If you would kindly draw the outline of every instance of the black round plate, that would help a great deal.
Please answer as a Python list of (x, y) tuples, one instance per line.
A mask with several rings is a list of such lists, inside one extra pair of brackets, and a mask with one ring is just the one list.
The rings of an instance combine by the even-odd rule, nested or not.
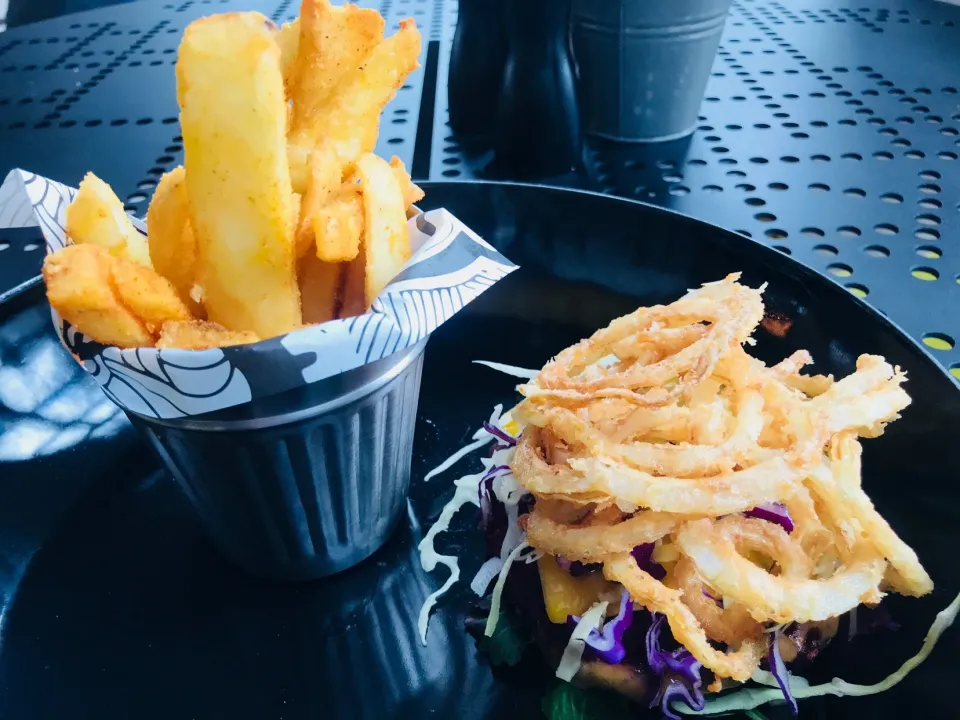
[[(536, 717), (543, 687), (522, 673), (490, 669), (462, 628), (470, 593), (466, 585), (482, 558), (474, 511), (464, 510), (438, 548), (462, 555), (463, 580), (432, 615), (426, 647), (417, 640), (416, 617), (424, 597), (447, 577), (443, 568), (430, 576), (420, 568), (416, 545), (451, 494), (451, 473), (424, 484), (419, 477), (466, 441), (496, 403), (513, 404), (515, 380), (475, 364), (477, 358), (536, 368), (557, 351), (639, 305), (673, 300), (688, 289), (738, 270), (749, 285), (769, 284), (765, 296), (772, 322), (758, 332), (755, 353), (769, 363), (801, 347), (812, 351), (818, 372), (846, 375), (861, 352), (879, 353), (906, 369), (914, 402), (881, 438), (865, 442), (864, 485), (895, 529), (916, 548), (938, 585), (935, 594), (923, 600), (891, 599), (900, 632), (835, 642), (813, 670), (813, 680), (838, 674), (854, 682), (878, 681), (916, 651), (934, 614), (960, 590), (960, 575), (953, 554), (960, 541), (955, 474), (960, 466), (960, 395), (954, 382), (920, 347), (847, 291), (793, 261), (746, 238), (661, 209), (592, 194), (518, 185), (428, 182), (425, 207), (446, 207), (522, 267), (435, 334), (428, 347), (417, 430), (410, 514), (388, 545), (368, 562), (335, 578), (298, 586), (262, 583), (233, 570), (209, 544), (184, 499), (127, 427), (106, 440), (89, 441), (46, 457), (3, 466), (0, 482), (0, 547), (4, 548), (0, 650), (0, 716), (6, 719), (301, 718)], [(874, 698), (803, 701), (803, 717), (946, 717), (952, 715), (958, 629), (952, 629), (926, 664), (893, 691)], [(88, 482), (93, 485), (64, 510), (64, 499)], [(768, 717), (786, 716), (782, 707), (764, 710)], [(465, 459), (454, 472), (477, 469)], [(100, 392), (87, 379), (84, 392)]]

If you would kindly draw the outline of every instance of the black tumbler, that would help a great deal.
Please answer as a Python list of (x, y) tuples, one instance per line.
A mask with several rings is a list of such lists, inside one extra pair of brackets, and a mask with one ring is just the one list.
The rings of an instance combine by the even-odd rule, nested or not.
[(447, 85), (448, 93), (449, 123), (455, 133), (462, 136), (484, 136), (493, 131), (507, 54), (507, 38), (503, 20), (505, 0), (460, 0), (457, 23), (450, 54)]
[(570, 39), (571, 0), (506, 0), (504, 17), (509, 46), (497, 115), (494, 143), (496, 174), (519, 179), (542, 178), (564, 174), (576, 168), (580, 160), (581, 138)]

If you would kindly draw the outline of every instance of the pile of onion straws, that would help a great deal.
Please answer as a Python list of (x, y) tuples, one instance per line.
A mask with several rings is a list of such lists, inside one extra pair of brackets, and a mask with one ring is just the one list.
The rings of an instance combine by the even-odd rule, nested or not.
[[(876, 511), (861, 486), (861, 437), (873, 438), (911, 402), (901, 386), (906, 376), (879, 356), (861, 355), (853, 373), (842, 379), (800, 374), (812, 357), (802, 350), (769, 368), (743, 350), (765, 315), (761, 291), (742, 286), (733, 275), (690, 292), (670, 305), (641, 308), (560, 353), (519, 390), (526, 398), (508, 414), (518, 436), (514, 447), (497, 432), (497, 462), (471, 479), (460, 503), (476, 486), (515, 506), (521, 494), (529, 511), (513, 514), (520, 529), (493, 564), (499, 571), (494, 606), (512, 562), (530, 546), (532, 558), (600, 572), (614, 589), (569, 622), (575, 627), (557, 675), (574, 678), (585, 649), (605, 662), (619, 662), (618, 637), (636, 612), (652, 617), (647, 650), (648, 671), (660, 664), (677, 682), (677, 692), (660, 704), (666, 710), (714, 712), (703, 696), (752, 679), (776, 686), (796, 708), (792, 695), (845, 694), (835, 688), (818, 693), (786, 670), (782, 655), (788, 629), (830, 623), (861, 604), (876, 605), (887, 590), (916, 597), (930, 593), (934, 585), (915, 554)], [(678, 649), (666, 654), (658, 646), (661, 626), (666, 625)], [(708, 670), (712, 680), (702, 689), (700, 668)], [(431, 553), (433, 532), (421, 549)], [(498, 621), (492, 612), (487, 634)]]

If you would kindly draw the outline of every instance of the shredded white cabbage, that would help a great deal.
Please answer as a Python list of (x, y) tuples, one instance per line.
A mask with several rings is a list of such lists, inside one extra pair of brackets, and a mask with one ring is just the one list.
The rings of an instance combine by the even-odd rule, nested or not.
[(429, 472), (424, 477), (424, 481), (428, 481), (432, 478), (447, 470), (460, 460), (473, 452), (490, 444), (493, 439), (486, 433), (483, 437), (460, 449), (435, 468)]
[[(759, 684), (779, 689), (779, 684), (772, 673), (757, 668), (751, 677), (751, 680)], [(805, 688), (810, 687), (809, 681), (802, 677), (793, 674), (787, 671), (788, 681), (791, 692), (798, 688)]]
[(478, 506), (477, 486), (483, 473), (466, 476), (455, 481), (456, 489), (453, 497), (444, 507), (438, 519), (418, 545), (422, 568), (427, 572), (433, 571), (439, 563), (450, 569), (450, 575), (442, 586), (427, 597), (420, 611), (418, 619), (418, 628), (422, 644), (426, 645), (426, 635), (430, 611), (440, 597), (448, 591), (459, 579), (460, 572), (457, 557), (438, 554), (434, 547), (434, 541), (437, 535), (447, 529), (452, 518), (461, 507), (468, 503)]
[[(489, 444), (495, 438), (482, 427), (475, 431), (472, 437), (475, 442), (469, 444), (463, 447), (458, 450), (436, 467), (425, 474), (424, 481), (427, 481), (450, 468), (457, 462), (471, 453)], [(489, 423), (496, 426), (501, 421), (502, 404), (497, 404), (492, 412)]]
[(561, 679), (570, 682), (578, 671), (581, 665), (582, 657), (585, 647), (585, 640), (591, 631), (599, 628), (600, 623), (606, 612), (608, 601), (601, 601), (596, 603), (588, 610), (583, 615), (573, 631), (561, 659), (556, 672), (556, 676)]
[(490, 361), (478, 360), (474, 360), (473, 363), (485, 366), (497, 371), (511, 376), (529, 380), (534, 378), (539, 374), (539, 370), (528, 369), (499, 363)]
[[(437, 536), (448, 529), (451, 521), (460, 508), (468, 503), (478, 505), (478, 494), (480, 482), (491, 468), (498, 466), (508, 466), (513, 458), (514, 448), (504, 448), (495, 452), (491, 458), (482, 458), (483, 472), (462, 476), (454, 481), (455, 493), (444, 507), (438, 519), (418, 545), (422, 568), (431, 573), (439, 564), (449, 568), (450, 575), (442, 586), (428, 596), (420, 610), (418, 618), (418, 628), (422, 644), (426, 645), (426, 637), (430, 614), (437, 601), (456, 584), (460, 575), (458, 557), (449, 555), (442, 555), (436, 552), (434, 542)], [(494, 478), (493, 490), (498, 499), (507, 506), (508, 518), (512, 517), (501, 551), (500, 562), (505, 563), (512, 552), (517, 552), (527, 545), (523, 544), (524, 535), (516, 523), (517, 505), (524, 491), (509, 472)], [(477, 450), (489, 445), (498, 438), (482, 427), (473, 434), (474, 442), (459, 450), (437, 467), (426, 474), (425, 481), (445, 471), (462, 458)], [(487, 422), (502, 429), (510, 421), (510, 412), (504, 413), (502, 404), (497, 404)], [(479, 572), (470, 587), (481, 581)], [(492, 577), (484, 585), (484, 591)]]
[(507, 517), (507, 527), (501, 547), (500, 558), (505, 561), (512, 551), (524, 540), (525, 534), (518, 524), (518, 505), (505, 505), (505, 509)]
[[(958, 595), (947, 608), (938, 613), (926, 636), (919, 652), (908, 660), (896, 671), (875, 685), (855, 685), (838, 678), (826, 683), (815, 686), (796, 684), (802, 678), (791, 676), (791, 692), (798, 699), (828, 695), (843, 696), (866, 696), (885, 692), (901, 682), (906, 676), (927, 659), (944, 631), (954, 623), (960, 609), (960, 595)], [(680, 702), (671, 706), (674, 710), (689, 715), (712, 715), (730, 712), (751, 710), (769, 702), (784, 699), (780, 689), (764, 688), (745, 688), (720, 697), (708, 699), (706, 707), (701, 711), (694, 711)]]
[(478, 597), (482, 597), (485, 593), (491, 581), (498, 576), (503, 564), (503, 562), (500, 557), (492, 557), (485, 562), (480, 568), (470, 584), (471, 589)]
[(485, 628), (484, 634), (488, 637), (492, 636), (496, 628), (500, 613), (501, 597), (510, 568), (522, 551), (530, 547), (525, 541), (522, 541), (506, 558), (500, 571), (491, 599), (491, 607)]

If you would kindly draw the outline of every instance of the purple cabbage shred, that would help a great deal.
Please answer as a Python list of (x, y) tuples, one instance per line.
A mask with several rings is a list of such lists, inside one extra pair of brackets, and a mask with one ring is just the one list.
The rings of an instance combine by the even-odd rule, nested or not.
[(695, 711), (701, 711), (705, 706), (701, 675), (702, 665), (691, 653), (682, 646), (672, 651), (661, 650), (660, 637), (666, 617), (657, 613), (651, 613), (652, 621), (646, 635), (646, 655), (647, 663), (652, 672), (660, 677), (660, 687), (650, 705), (651, 708), (659, 705), (662, 715), (673, 720), (679, 720), (680, 716), (671, 708), (671, 703), (679, 700)]
[(507, 447), (514, 447), (516, 444), (516, 439), (498, 427), (487, 422), (483, 422), (483, 426), (484, 430), (498, 439), (503, 444)]
[(664, 568), (652, 560), (652, 555), (655, 547), (655, 543), (646, 543), (635, 547), (632, 551), (631, 554), (637, 563), (640, 569), (647, 573), (656, 579), (661, 580), (666, 576), (666, 572)]
[(663, 716), (672, 720), (681, 720), (681, 716), (674, 711), (671, 706), (674, 701), (682, 701), (694, 711), (702, 711), (705, 707), (705, 698), (701, 690), (692, 691), (684, 682), (673, 679), (662, 684), (650, 707), (659, 705)]
[(794, 523), (786, 507), (780, 503), (767, 503), (755, 507), (742, 513), (744, 516), (762, 519), (780, 525), (787, 533), (791, 533), (794, 529)]
[[(626, 651), (623, 641), (623, 635), (633, 622), (633, 606), (628, 591), (623, 589), (619, 609), (617, 616), (605, 622), (602, 630), (592, 629), (584, 641), (597, 658), (605, 663), (613, 665), (621, 663), (626, 655)], [(567, 622), (575, 625), (580, 622), (580, 617), (571, 615)]]
[(792, 696), (789, 685), (789, 675), (780, 651), (780, 639), (784, 629), (782, 627), (769, 634), (771, 638), (768, 659), (769, 670), (776, 680), (786, 700), (789, 704), (793, 715), (798, 716), (798, 707), (796, 699)]

